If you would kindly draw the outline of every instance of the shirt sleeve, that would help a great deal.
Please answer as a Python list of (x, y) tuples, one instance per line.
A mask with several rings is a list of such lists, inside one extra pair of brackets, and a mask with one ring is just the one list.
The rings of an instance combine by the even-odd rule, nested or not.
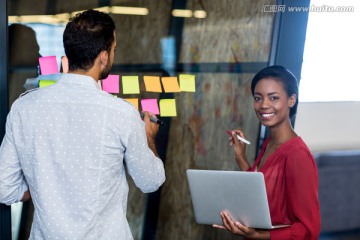
[(25, 178), (21, 169), (21, 166), (18, 157), (12, 131), (10, 113), (7, 118), (6, 127), (6, 133), (1, 145), (0, 150), (0, 202), (9, 205), (21, 201), (24, 195), (28, 188)]
[(289, 214), (294, 222), (290, 227), (275, 229), (270, 231), (271, 239), (298, 239), (317, 240), (320, 232), (320, 208), (318, 198), (318, 176), (316, 164), (310, 152), (305, 149), (301, 148), (295, 150), (287, 160), (286, 163), (286, 171), (285, 179), (286, 183), (285, 188)]
[(165, 172), (163, 163), (152, 151), (148, 146), (147, 139), (145, 131), (145, 123), (142, 121), (138, 112), (134, 110), (132, 116), (131, 131), (127, 138), (126, 143), (125, 160), (128, 171), (134, 182), (137, 187), (141, 189), (142, 192), (146, 193), (155, 191), (162, 185), (165, 180)]

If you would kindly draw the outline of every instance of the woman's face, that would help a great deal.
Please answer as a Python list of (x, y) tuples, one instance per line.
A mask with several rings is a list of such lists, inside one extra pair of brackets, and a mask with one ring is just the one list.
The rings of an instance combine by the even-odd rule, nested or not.
[(280, 125), (285, 122), (289, 123), (289, 116), (290, 108), (293, 107), (296, 102), (296, 95), (288, 96), (281, 82), (272, 78), (264, 78), (259, 81), (256, 85), (254, 91), (254, 109), (259, 119), (264, 126), (271, 127)]

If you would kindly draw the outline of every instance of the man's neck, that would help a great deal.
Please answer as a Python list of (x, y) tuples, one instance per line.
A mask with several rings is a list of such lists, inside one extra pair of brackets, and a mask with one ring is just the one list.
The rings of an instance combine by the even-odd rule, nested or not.
[(90, 69), (86, 71), (81, 69), (76, 69), (78, 70), (70, 71), (68, 73), (72, 74), (76, 74), (92, 77), (97, 83), (99, 80), (99, 74), (95, 71), (94, 71), (91, 69)]

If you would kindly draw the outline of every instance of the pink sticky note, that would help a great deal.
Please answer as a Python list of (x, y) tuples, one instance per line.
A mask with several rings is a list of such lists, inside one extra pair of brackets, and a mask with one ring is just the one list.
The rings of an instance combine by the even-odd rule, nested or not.
[(102, 80), (102, 89), (107, 92), (110, 93), (119, 93), (119, 75), (108, 75), (108, 77), (106, 79)]
[(154, 114), (159, 114), (159, 108), (157, 99), (142, 99), (141, 101), (142, 111), (146, 111), (150, 112)]
[(59, 71), (57, 63), (56, 56), (47, 56), (45, 57), (40, 57), (39, 59), (39, 63), (40, 67), (41, 75), (54, 74), (58, 73)]

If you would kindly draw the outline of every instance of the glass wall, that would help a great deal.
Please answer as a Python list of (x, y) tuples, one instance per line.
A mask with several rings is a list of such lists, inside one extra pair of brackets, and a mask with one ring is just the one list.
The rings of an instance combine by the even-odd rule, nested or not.
[[(254, 73), (268, 65), (275, 12), (264, 12), (264, 5), (273, 5), (275, 1), (230, 0), (218, 1), (185, 0), (161, 1), (156, 0), (140, 1), (132, 0), (92, 1), (46, 1), (8, 0), (9, 25), (21, 28), (9, 41), (10, 51), (9, 99), (11, 104), (21, 92), (25, 91), (24, 85), (27, 79), (39, 77), (38, 56), (57, 55), (58, 62), (63, 53), (61, 35), (66, 22), (75, 12), (91, 8), (96, 8), (110, 13), (116, 22), (117, 48), (112, 74), (123, 76), (139, 76), (141, 93), (137, 95), (119, 93), (114, 95), (125, 98), (154, 98), (158, 99), (175, 98), (177, 117), (163, 117), (166, 124), (160, 130), (158, 140), (159, 152), (165, 164), (167, 179), (163, 187), (155, 193), (145, 195), (138, 190), (129, 178), (130, 189), (128, 208), (128, 218), (135, 239), (235, 239), (231, 234), (195, 223), (185, 172), (189, 168), (229, 170), (237, 170), (232, 150), (228, 145), (226, 130), (236, 128), (243, 129), (252, 143), (248, 148), (248, 159), (254, 161), (259, 133), (259, 123), (252, 109), (252, 99), (250, 89), (250, 82)], [(143, 91), (145, 87), (142, 80), (144, 75), (163, 76), (178, 76), (183, 73), (195, 75), (196, 81), (196, 91), (175, 93), (151, 93)], [(21, 209), (23, 226), (20, 235), (25, 239), (29, 232), (33, 210), (31, 204)], [(137, 13), (124, 14), (124, 7), (136, 8)], [(42, 16), (44, 17), (30, 20), (28, 15)]]

